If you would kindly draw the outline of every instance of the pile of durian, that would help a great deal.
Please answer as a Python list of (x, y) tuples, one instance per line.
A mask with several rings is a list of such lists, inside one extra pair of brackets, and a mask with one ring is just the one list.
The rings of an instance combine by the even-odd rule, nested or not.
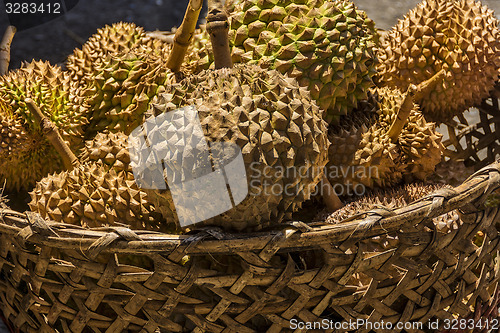
[[(320, 214), (322, 222), (336, 223), (383, 204), (394, 208), (417, 200), (442, 186), (425, 184), (436, 175), (436, 166), (443, 162), (444, 149), (438, 127), (488, 96), (498, 79), (500, 67), (500, 36), (499, 23), (493, 12), (475, 0), (424, 0), (387, 32), (377, 30), (373, 21), (350, 0), (227, 0), (223, 9), (212, 8), (206, 24), (194, 29), (202, 2), (191, 0), (184, 21), (172, 41), (159, 38), (132, 23), (117, 23), (100, 29), (61, 66), (35, 60), (0, 76), (0, 183), (5, 185), (6, 193), (29, 192), (28, 208), (47, 219), (87, 227), (119, 226), (179, 234), (201, 226), (214, 225), (229, 231), (247, 232), (275, 227), (291, 219)], [(208, 142), (232, 142), (241, 148), (249, 185), (249, 194), (240, 204), (220, 215), (186, 228), (180, 228), (170, 190), (143, 189), (135, 182), (127, 137), (146, 120), (188, 106), (195, 106)], [(436, 220), (440, 229), (453, 228), (453, 217)], [(184, 167), (198, 167), (190, 156), (180, 156)], [(268, 191), (275, 185), (294, 191)], [(174, 137), (178, 134), (171, 129), (166, 135)]]

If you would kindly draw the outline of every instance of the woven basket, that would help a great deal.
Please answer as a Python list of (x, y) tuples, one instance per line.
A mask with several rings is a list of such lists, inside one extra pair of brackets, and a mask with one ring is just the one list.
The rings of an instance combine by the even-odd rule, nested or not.
[[(312, 322), (327, 318), (333, 322), (363, 318), (375, 322), (407, 322), (470, 316), (478, 304), (488, 304), (498, 291), (500, 267), (494, 259), (500, 248), (500, 238), (495, 223), (500, 222), (499, 208), (482, 205), (491, 193), (500, 187), (500, 163), (495, 163), (479, 171), (459, 187), (438, 192), (400, 209), (371, 211), (364, 218), (336, 225), (309, 226), (300, 222), (288, 224), (280, 231), (252, 234), (226, 234), (216, 229), (206, 229), (193, 235), (176, 236), (118, 228), (87, 230), (70, 225), (45, 221), (36, 214), (2, 210), (0, 216), (0, 307), (11, 326), (26, 332), (136, 331), (153, 332), (159, 328), (166, 332), (252, 332), (288, 330), (294, 322)], [(431, 219), (453, 209), (461, 209), (463, 223), (456, 229), (444, 234), (437, 231)], [(368, 250), (370, 239), (388, 234), (396, 235), (399, 245), (379, 253)], [(211, 257), (220, 267), (208, 266)], [(483, 235), (478, 246), (478, 232)], [(358, 328), (356, 332), (369, 332)]]
[(458, 121), (453, 121), (446, 126), (449, 137), (443, 144), (447, 147), (446, 156), (455, 161), (465, 161), (467, 164), (476, 168), (481, 168), (494, 161), (496, 157), (500, 155), (500, 83), (498, 83), (492, 93), (492, 97), (484, 100), (481, 104), (471, 109), (472, 113), (478, 113), (480, 121), (472, 124), (463, 116), (458, 117)]
[[(500, 291), (500, 263), (496, 259), (500, 246), (500, 215), (494, 192), (500, 187), (500, 162), (493, 162), (499, 152), (499, 131), (491, 130), (492, 122), (498, 122), (499, 104), (495, 98), (483, 103), (480, 124), (464, 128), (459, 126), (451, 130), (450, 142), (455, 142), (457, 153), (449, 157), (488, 164), (455, 189), (444, 189), (400, 209), (375, 209), (347, 222), (333, 225), (296, 222), (285, 224), (276, 230), (249, 234), (229, 234), (214, 228), (206, 228), (189, 235), (172, 235), (119, 228), (84, 229), (73, 225), (45, 221), (35, 214), (0, 208), (0, 309), (12, 331), (33, 332), (257, 332), (304, 331), (312, 325), (318, 331), (384, 332), (388, 322), (393, 324), (394, 331), (429, 332), (428, 323), (459, 318), (496, 318)], [(460, 213), (460, 224), (444, 233), (436, 229), (432, 219), (453, 210)], [(397, 323), (413, 325), (411, 329), (396, 329)], [(367, 320), (359, 326), (340, 326), (344, 323), (354, 324), (358, 320)], [(392, 241), (381, 246), (385, 237)]]

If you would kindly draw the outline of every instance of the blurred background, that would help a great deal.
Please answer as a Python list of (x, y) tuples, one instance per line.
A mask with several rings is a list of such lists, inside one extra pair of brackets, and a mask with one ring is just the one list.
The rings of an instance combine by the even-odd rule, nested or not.
[[(121, 21), (133, 22), (149, 31), (156, 30), (167, 30), (180, 25), (189, 0), (79, 0), (78, 4), (65, 15), (42, 25), (26, 30), (17, 33), (12, 44), (11, 55), (11, 68), (18, 68), (23, 61), (40, 60), (48, 60), (53, 63), (63, 63), (69, 54), (83, 43), (102, 26)], [(365, 10), (370, 18), (374, 20), (379, 29), (388, 29), (392, 26), (410, 9), (420, 2), (419, 0), (353, 0), (359, 8)], [(8, 0), (0, 1), (0, 36), (9, 24), (4, 4)], [(483, 0), (482, 3), (495, 10), (500, 19), (500, 0)], [(0, 333), (6, 333), (7, 331), (0, 320)], [(206, 16), (206, 6), (202, 16)]]
[[(78, 47), (102, 26), (120, 21), (134, 22), (148, 30), (169, 30), (173, 27), (180, 25), (188, 0), (79, 0), (78, 4), (65, 15), (54, 20), (33, 28), (18, 32), (15, 37), (12, 45), (11, 68), (18, 68), (22, 61), (29, 61), (33, 59), (49, 60), (53, 63), (62, 63), (74, 48)], [(358, 7), (366, 11), (371, 18), (376, 22), (378, 28), (388, 29), (411, 8), (417, 4), (419, 0), (354, 0)], [(7, 0), (2, 0), (0, 4), (0, 36), (9, 23), (4, 4)], [(500, 0), (483, 0), (483, 2), (500, 14)], [(206, 11), (202, 14), (204, 18)]]

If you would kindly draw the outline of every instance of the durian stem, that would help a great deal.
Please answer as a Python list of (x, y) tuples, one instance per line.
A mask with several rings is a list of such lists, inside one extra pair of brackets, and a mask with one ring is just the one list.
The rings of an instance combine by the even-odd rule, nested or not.
[(412, 84), (409, 87), (405, 95), (404, 101), (401, 105), (399, 112), (398, 112), (395, 120), (391, 126), (388, 133), (389, 137), (393, 142), (397, 140), (403, 128), (406, 123), (414, 104), (414, 97), (417, 90), (416, 86)]
[(0, 75), (3, 75), (7, 73), (9, 69), (10, 59), (11, 44), (15, 34), (17, 30), (14, 26), (8, 26), (5, 32), (2, 40), (0, 46)]
[(162, 31), (156, 30), (157, 31), (146, 32), (146, 36), (149, 37), (156, 39), (158, 39), (168, 44), (173, 44), (174, 42), (175, 32), (166, 31)]
[(331, 185), (325, 174), (324, 173), (321, 182), (322, 195), (324, 202), (327, 207), (328, 211), (331, 213), (343, 207), (343, 204), (335, 192), (334, 188)]
[(80, 163), (69, 147), (64, 141), (61, 136), (57, 127), (46, 117), (43, 114), (39, 108), (32, 99), (28, 98), (25, 102), (29, 110), (33, 116), (35, 121), (40, 127), (42, 133), (54, 147), (61, 157), (63, 161), (64, 165), (67, 170), (72, 170), (72, 168)]
[(225, 68), (230, 68), (233, 66), (229, 44), (228, 31), (229, 33), (229, 25), (227, 15), (224, 11), (221, 11), (214, 7), (209, 13), (207, 17), (207, 30), (210, 35), (216, 69)]
[(190, 0), (181, 26), (176, 31), (173, 43), (173, 48), (167, 62), (167, 67), (171, 69), (174, 73), (179, 71), (184, 60), (185, 55), (192, 40), (200, 12), (203, 4), (203, 0)]
[(437, 84), (445, 77), (446, 73), (444, 69), (443, 69), (430, 78), (430, 79), (420, 83), (418, 86), (410, 85), (406, 93), (405, 98), (402, 104), (395, 120), (391, 126), (388, 133), (389, 137), (393, 142), (397, 140), (413, 108), (414, 101), (418, 101), (430, 94)]
[(417, 87), (417, 89), (415, 95), (415, 100), (418, 101), (422, 100), (424, 98), (429, 95), (439, 82), (440, 82), (445, 78), (446, 74), (446, 73), (445, 69), (442, 69), (432, 77), (429, 79), (425, 81), (420, 83)]

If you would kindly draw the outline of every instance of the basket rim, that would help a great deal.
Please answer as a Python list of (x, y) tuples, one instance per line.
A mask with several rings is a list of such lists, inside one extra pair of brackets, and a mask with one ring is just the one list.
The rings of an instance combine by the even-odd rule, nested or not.
[(492, 192), (500, 187), (500, 159), (473, 174), (460, 185), (454, 188), (442, 188), (408, 205), (395, 209), (376, 209), (361, 213), (347, 220), (334, 224), (323, 224), (316, 226), (311, 226), (299, 221), (284, 223), (269, 231), (246, 233), (229, 233), (214, 227), (206, 227), (197, 230), (195, 234), (187, 234), (181, 235), (142, 230), (134, 230), (124, 227), (87, 228), (43, 219), (37, 213), (29, 212), (22, 213), (12, 210), (0, 209), (0, 237), (7, 235), (13, 236), (24, 242), (62, 249), (75, 249), (96, 254), (102, 252), (140, 254), (140, 253), (174, 251), (188, 255), (197, 255), (211, 253), (233, 253), (258, 250), (267, 251), (321, 246), (327, 244), (366, 239), (397, 231), (402, 227), (411, 225), (426, 218), (430, 219), (460, 208), (472, 202), (482, 202)]

